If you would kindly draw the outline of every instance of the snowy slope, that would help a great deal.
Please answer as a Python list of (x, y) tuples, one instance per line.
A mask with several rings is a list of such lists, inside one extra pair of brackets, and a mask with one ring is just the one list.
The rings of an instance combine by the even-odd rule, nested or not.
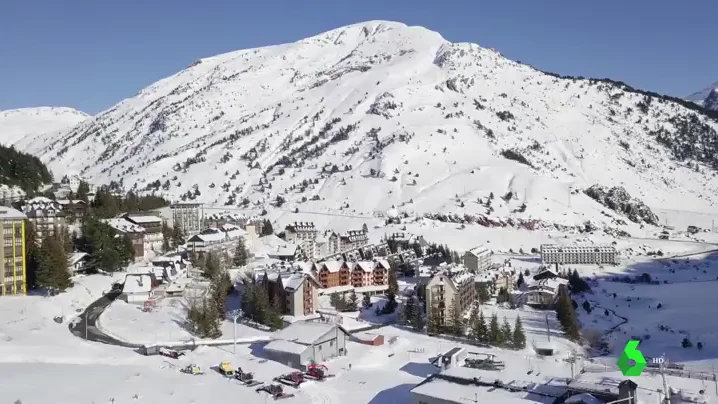
[[(120, 182), (128, 189), (161, 192), (173, 198), (194, 199), (214, 206), (257, 207), (280, 196), (287, 201), (280, 209), (362, 216), (393, 210), (413, 215), (454, 213), (578, 225), (588, 221), (612, 224), (616, 215), (580, 192), (593, 185), (620, 186), (653, 208), (711, 211), (718, 181), (708, 166), (713, 163), (717, 124), (699, 112), (661, 98), (648, 97), (613, 82), (556, 77), (507, 59), (497, 52), (471, 43), (449, 43), (435, 32), (394, 22), (372, 21), (336, 29), (295, 43), (238, 51), (196, 61), (189, 67), (140, 91), (137, 95), (78, 125), (67, 135), (44, 148), (41, 155), (55, 172), (79, 171), (97, 183)], [(491, 192), (496, 196), (490, 209), (484, 205)], [(508, 203), (501, 199), (511, 191)]]
[(686, 100), (694, 102), (710, 110), (718, 111), (718, 82), (716, 82), (702, 90), (689, 95), (690, 96), (685, 97)]
[(12, 145), (23, 151), (35, 152), (37, 147), (45, 143), (50, 143), (55, 141), (80, 122), (86, 119), (90, 116), (75, 109), (63, 107), (38, 107), (36, 108), (26, 108), (0, 111), (0, 144), (7, 146)]

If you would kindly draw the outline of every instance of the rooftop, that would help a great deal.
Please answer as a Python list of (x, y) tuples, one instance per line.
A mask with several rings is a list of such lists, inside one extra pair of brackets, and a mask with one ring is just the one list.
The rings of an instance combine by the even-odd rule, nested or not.
[(25, 214), (18, 210), (12, 208), (6, 207), (0, 207), (0, 219), (25, 219), (27, 218)]
[(347, 332), (339, 326), (332, 324), (308, 322), (296, 322), (277, 332), (275, 332), (272, 338), (276, 340), (283, 340), (305, 345), (310, 345), (316, 342), (322, 336), (338, 327), (337, 332)]

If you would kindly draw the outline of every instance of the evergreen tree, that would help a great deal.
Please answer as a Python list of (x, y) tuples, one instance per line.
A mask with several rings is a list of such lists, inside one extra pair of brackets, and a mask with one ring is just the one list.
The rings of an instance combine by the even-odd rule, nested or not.
[(358, 297), (355, 292), (353, 289), (349, 297), (349, 300), (346, 307), (347, 311), (357, 311), (358, 309)]
[(398, 289), (398, 283), (396, 275), (396, 270), (392, 268), (388, 271), (388, 289), (394, 293), (395, 294), (397, 293)]
[(502, 325), (501, 332), (503, 339), (503, 344), (512, 344), (512, 340), (513, 334), (511, 327), (506, 317), (505, 318), (504, 316)]
[(489, 343), (489, 330), (487, 325), (486, 320), (482, 311), (479, 311), (478, 314), (477, 322), (472, 328), (472, 334), (475, 336), (476, 340), (482, 343), (487, 344)]
[(521, 349), (525, 348), (526, 344), (526, 337), (525, 333), (523, 329), (522, 322), (520, 316), (517, 316), (515, 323), (513, 332), (512, 341), (513, 347), (517, 349)]
[(465, 336), (465, 328), (463, 316), (459, 306), (456, 301), (459, 297), (455, 297), (452, 301), (450, 306), (450, 310), (452, 318), (451, 321), (450, 330), (451, 334), (458, 336)]
[(488, 336), (489, 342), (493, 345), (498, 345), (502, 344), (503, 338), (502, 334), (497, 315), (496, 313), (493, 313), (490, 320), (489, 327)]
[(255, 315), (255, 320), (260, 323), (265, 324), (269, 318), (270, 310), (269, 298), (267, 292), (267, 290), (263, 287), (257, 287), (256, 290)]
[(577, 341), (580, 337), (580, 328), (572, 301), (565, 287), (560, 287), (559, 290), (558, 300), (556, 309), (557, 317), (565, 334), (570, 340)]
[(372, 304), (371, 302), (371, 298), (369, 294), (364, 292), (363, 297), (362, 305), (364, 309), (370, 308)]
[(415, 310), (416, 302), (414, 296), (410, 296), (405, 302), (403, 310), (401, 314), (401, 319), (403, 323), (407, 325), (412, 326), (415, 322), (414, 316), (416, 312)]
[(394, 290), (390, 287), (387, 291), (386, 296), (387, 297), (387, 301), (382, 310), (383, 315), (384, 314), (388, 314), (393, 313), (396, 309), (397, 306), (396, 297)]
[(89, 254), (91, 259), (92, 265), (97, 268), (112, 272), (121, 270), (134, 260), (135, 252), (131, 241), (127, 236), (117, 237), (115, 231), (108, 225), (94, 218), (87, 218), (84, 222), (82, 228), (82, 236), (76, 242), (80, 250)]
[(220, 274), (220, 262), (219, 257), (211, 252), (207, 252), (205, 259), (203, 275), (208, 279), (212, 279)]
[(184, 233), (181, 228), (178, 224), (174, 224), (173, 228), (171, 230), (171, 248), (176, 249), (185, 244), (186, 242)]
[(227, 308), (227, 299), (229, 292), (232, 287), (232, 282), (228, 272), (222, 270), (211, 282), (210, 286), (211, 294), (213, 302), (217, 308), (218, 317), (223, 318)]
[(237, 246), (236, 246), (232, 262), (234, 267), (242, 267), (247, 265), (247, 257), (248, 253), (247, 252), (246, 245), (244, 237), (240, 237), (237, 242)]
[(424, 324), (422, 304), (417, 300), (415, 300), (415, 303), (412, 308), (410, 317), (411, 317), (413, 321), (411, 325), (416, 331), (420, 331), (424, 329)]
[(469, 330), (468, 335), (471, 340), (478, 340), (477, 328), (478, 324), (479, 316), (479, 309), (477, 304), (472, 309), (469, 317), (468, 326)]
[(441, 333), (440, 314), (440, 310), (436, 304), (434, 304), (429, 306), (427, 316), (427, 331), (429, 335), (437, 335)]
[(517, 282), (517, 288), (520, 288), (525, 282), (523, 275), (523, 274), (520, 273)]
[(50, 289), (55, 289), (64, 290), (71, 285), (67, 256), (64, 248), (62, 239), (59, 234), (52, 234), (44, 238), (38, 252), (38, 261), (37, 282), (38, 286)]
[(240, 305), (244, 316), (256, 321), (256, 284), (247, 280), (244, 283), (244, 290), (241, 299)]
[(489, 292), (488, 287), (485, 283), (479, 283), (477, 287), (477, 292), (479, 299), (479, 303), (483, 304), (487, 303), (490, 299), (490, 297), (491, 297)]
[(171, 230), (165, 221), (162, 224), (162, 230), (161, 230), (163, 237), (162, 248), (162, 252), (165, 253), (171, 250), (172, 249), (171, 242), (172, 234)]
[(88, 183), (84, 181), (80, 181), (80, 184), (79, 184), (77, 189), (76, 198), (85, 202), (86, 203), (88, 203), (88, 195), (90, 191), (90, 188)]
[(274, 234), (274, 231), (270, 220), (268, 219), (264, 219), (262, 229), (262, 235), (265, 236)]
[(38, 257), (38, 248), (37, 236), (34, 225), (31, 221), (25, 221), (25, 244), (26, 270), (26, 283), (28, 289), (33, 289), (37, 287)]

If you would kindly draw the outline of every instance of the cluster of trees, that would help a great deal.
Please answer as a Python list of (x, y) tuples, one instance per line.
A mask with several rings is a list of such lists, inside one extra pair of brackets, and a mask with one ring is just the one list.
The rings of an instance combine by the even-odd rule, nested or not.
[[(488, 325), (483, 313), (478, 307), (474, 307), (467, 322), (454, 304), (449, 308), (450, 318), (443, 325), (440, 320), (439, 306), (430, 307), (427, 319), (427, 330), (430, 335), (443, 334), (448, 334), (460, 337), (467, 337), (475, 342), (497, 346), (505, 346), (520, 349), (526, 347), (526, 337), (521, 318), (517, 316), (513, 329), (506, 318), (500, 323), (498, 317), (494, 312), (489, 320)], [(422, 325), (414, 318), (410, 324), (416, 328)]]
[(26, 193), (28, 197), (32, 197), (41, 185), (51, 183), (53, 178), (51, 173), (45, 165), (36, 157), (29, 154), (18, 151), (12, 147), (0, 146), (0, 184), (4, 184), (11, 187), (16, 186), (20, 188)]
[(102, 186), (96, 193), (95, 198), (90, 204), (93, 216), (100, 218), (107, 218), (114, 217), (123, 212), (132, 212), (145, 211), (162, 208), (169, 205), (169, 202), (160, 196), (152, 195), (146, 195), (140, 196), (131, 191), (122, 196), (115, 196), (108, 187)]
[(245, 239), (242, 237), (240, 237), (237, 243), (234, 253), (232, 263), (234, 267), (244, 267), (247, 263), (249, 254), (246, 245)]
[(32, 223), (28, 221), (25, 226), (26, 279), (28, 288), (45, 288), (53, 290), (64, 290), (72, 285), (68, 268), (67, 254), (72, 251), (72, 242), (70, 236), (64, 228), (59, 228), (51, 235), (45, 236), (42, 240), (38, 240), (36, 232)]
[(176, 224), (171, 228), (163, 221), (162, 230), (163, 239), (162, 250), (164, 252), (166, 252), (177, 249), (180, 246), (186, 243), (185, 235), (181, 228)]
[(249, 279), (244, 281), (244, 291), (242, 298), (241, 305), (243, 316), (253, 321), (267, 326), (274, 330), (281, 328), (283, 324), (282, 317), (285, 307), (285, 303), (283, 291), (279, 291), (278, 283), (268, 281), (265, 277), (261, 282), (257, 282), (252, 275), (248, 275)]
[(194, 257), (194, 264), (202, 270), (204, 276), (210, 281), (209, 292), (203, 297), (191, 299), (187, 315), (187, 321), (190, 329), (201, 338), (217, 338), (221, 336), (221, 321), (226, 317), (228, 296), (233, 290), (233, 284), (227, 269), (228, 258), (210, 252), (199, 258)]
[(423, 305), (419, 298), (413, 295), (406, 299), (400, 318), (403, 324), (411, 327), (415, 330), (419, 331), (424, 330), (425, 322), (423, 315)]
[(266, 236), (274, 234), (274, 231), (270, 220), (268, 219), (264, 219), (262, 225), (262, 226), (261, 236)]
[(89, 217), (84, 220), (81, 229), (81, 236), (73, 239), (74, 248), (81, 252), (89, 254), (91, 267), (100, 269), (111, 272), (120, 271), (134, 261), (135, 253), (134, 246), (128, 236), (116, 237), (116, 233), (114, 229), (107, 224), (93, 217)]
[[(449, 264), (454, 263), (461, 263), (461, 257), (457, 251), (451, 249), (446, 245), (441, 245), (434, 243), (430, 243), (427, 249), (427, 254), (429, 255), (437, 253), (443, 258), (445, 262)], [(419, 248), (418, 243), (414, 247), (415, 251)]]

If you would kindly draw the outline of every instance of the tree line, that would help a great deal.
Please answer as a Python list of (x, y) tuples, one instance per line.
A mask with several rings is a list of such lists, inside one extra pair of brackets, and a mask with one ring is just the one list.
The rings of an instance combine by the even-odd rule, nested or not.
[(41, 161), (38, 157), (18, 151), (13, 147), (0, 146), (0, 184), (4, 184), (10, 187), (16, 186), (24, 191), (28, 197), (33, 197), (38, 190), (42, 185), (51, 183), (53, 179), (51, 172)]

